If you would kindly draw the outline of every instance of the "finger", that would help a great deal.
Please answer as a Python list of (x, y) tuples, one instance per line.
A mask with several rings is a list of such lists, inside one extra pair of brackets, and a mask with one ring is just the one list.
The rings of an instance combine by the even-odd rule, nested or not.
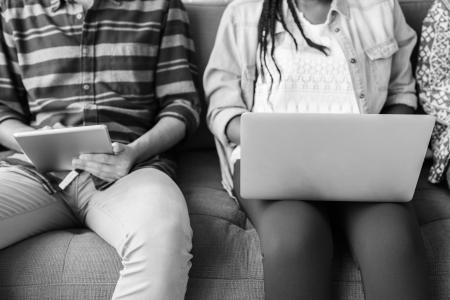
[(114, 156), (107, 154), (81, 154), (79, 157), (79, 159), (85, 161), (90, 161), (105, 164), (114, 164)]
[(89, 161), (85, 161), (77, 159), (73, 159), (72, 164), (73, 168), (76, 169), (82, 170), (91, 174), (97, 177), (109, 182), (114, 180), (113, 170), (111, 166), (95, 162)]
[(114, 155), (116, 155), (124, 151), (125, 150), (125, 146), (122, 144), (115, 142), (113, 144), (112, 142), (112, 147)]
[(62, 124), (63, 123), (58, 122), (56, 123), (52, 126), (52, 128), (57, 129), (65, 128), (67, 127)]

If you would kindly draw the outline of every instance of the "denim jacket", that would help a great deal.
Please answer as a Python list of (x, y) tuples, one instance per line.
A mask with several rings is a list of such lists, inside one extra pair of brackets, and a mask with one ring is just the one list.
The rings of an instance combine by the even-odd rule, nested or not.
[[(334, 32), (347, 60), (359, 108), (362, 113), (379, 113), (385, 105), (403, 104), (417, 108), (417, 99), (410, 61), (410, 56), (417, 39), (415, 31), (408, 26), (397, 0), (333, 0), (331, 4), (329, 27)], [(258, 23), (262, 8), (263, 0), (234, 0), (225, 10), (218, 30), (214, 47), (204, 74), (204, 88), (208, 104), (207, 123), (215, 138), (221, 164), (222, 182), (226, 190), (232, 195), (232, 165), (230, 165), (230, 155), (235, 146), (228, 139), (225, 132), (227, 126), (231, 119), (252, 109), (253, 101), (253, 92), (256, 74), (257, 38)], [(296, 27), (292, 16), (288, 11), (286, 2), (284, 2), (284, 15), (288, 29)], [(276, 35), (287, 34), (279, 22), (275, 29)]]

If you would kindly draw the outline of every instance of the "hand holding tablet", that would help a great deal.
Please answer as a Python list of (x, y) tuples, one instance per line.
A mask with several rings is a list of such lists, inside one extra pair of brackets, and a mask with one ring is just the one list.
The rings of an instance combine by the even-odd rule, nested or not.
[(53, 171), (63, 171), (72, 170), (72, 159), (84, 153), (96, 153), (113, 154), (112, 145), (106, 125), (93, 125), (91, 126), (76, 127), (56, 129), (46, 129), (27, 132), (23, 132), (14, 134), (15, 138), (25, 153), (37, 169), (42, 172)]

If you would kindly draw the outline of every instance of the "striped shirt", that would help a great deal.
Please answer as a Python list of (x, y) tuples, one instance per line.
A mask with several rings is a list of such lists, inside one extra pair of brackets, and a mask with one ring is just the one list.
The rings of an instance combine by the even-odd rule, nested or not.
[(91, 8), (84, 10), (80, 1), (66, 0), (0, 0), (1, 11), (0, 92), (0, 122), (10, 119), (17, 119), (36, 127), (60, 123), (66, 126), (77, 126), (97, 124), (104, 124), (108, 127), (112, 140), (126, 144), (136, 139), (152, 128), (157, 121), (164, 117), (176, 118), (186, 123), (187, 133), (193, 132), (198, 124), (200, 107), (194, 80), (196, 69), (193, 63), (194, 47), (188, 29), (188, 17), (180, 0), (95, 0)]

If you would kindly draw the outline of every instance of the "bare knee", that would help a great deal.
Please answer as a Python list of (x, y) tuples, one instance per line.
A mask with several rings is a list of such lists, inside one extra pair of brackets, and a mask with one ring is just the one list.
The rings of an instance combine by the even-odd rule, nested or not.
[(333, 249), (332, 237), (328, 223), (314, 210), (309, 209), (307, 205), (303, 206), (298, 204), (293, 208), (283, 204), (268, 208), (261, 219), (259, 227), (259, 233), (262, 245), (262, 249), (264, 256), (276, 257), (282, 259), (304, 258), (331, 260)]
[(383, 262), (387, 263), (415, 259), (423, 254), (423, 242), (421, 237), (419, 228), (413, 214), (407, 207), (400, 204), (394, 204), (386, 203), (375, 207), (373, 212), (369, 213), (365, 216), (366, 220), (360, 222), (352, 225), (360, 228), (353, 229), (351, 234), (352, 246), (356, 258), (360, 264), (369, 261)]

